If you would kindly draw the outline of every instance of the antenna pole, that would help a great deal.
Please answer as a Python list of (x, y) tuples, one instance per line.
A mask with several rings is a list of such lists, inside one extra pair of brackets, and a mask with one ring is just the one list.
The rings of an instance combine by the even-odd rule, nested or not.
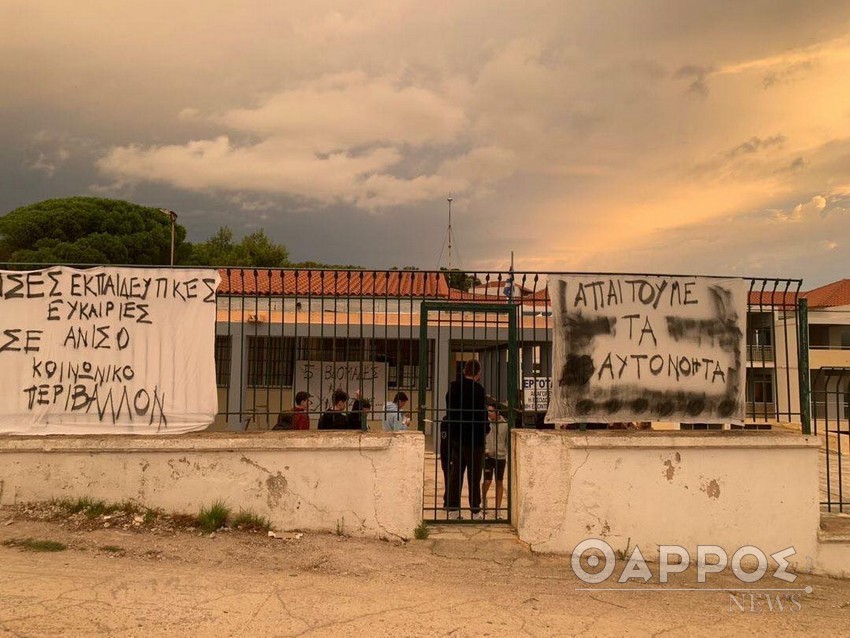
[(447, 199), (448, 203), (448, 270), (451, 271), (452, 269), (452, 230), (451, 211), (451, 207), (453, 199), (450, 195)]
[[(448, 247), (448, 253), (447, 266), (446, 270), (453, 270), (454, 266), (452, 252), (455, 241), (452, 224), (452, 204), (454, 199), (450, 194), (447, 198), (448, 208), (448, 225), (446, 231), (444, 240), (440, 250), (439, 256), (437, 260), (437, 268), (442, 270), (443, 258), (446, 253), (446, 247)], [(456, 251), (459, 263), (461, 255), (459, 251)], [(458, 265), (462, 268), (462, 263)]]

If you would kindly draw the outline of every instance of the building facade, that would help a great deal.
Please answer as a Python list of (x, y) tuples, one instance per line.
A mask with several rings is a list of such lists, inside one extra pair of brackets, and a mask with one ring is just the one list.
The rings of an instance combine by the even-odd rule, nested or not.
[[(490, 272), (447, 276), (446, 272), (335, 270), (224, 269), (218, 298), (216, 364), (220, 409), (214, 428), (235, 430), (272, 428), (280, 412), (291, 409), (294, 394), (301, 389), (310, 393), (314, 424), (336, 386), (372, 401), (371, 427), (381, 422), (383, 406), (401, 391), (410, 397), (415, 426), (419, 417), (426, 432), (440, 418), (445, 393), (463, 361), (473, 357), (482, 362), (485, 390), (505, 403), (509, 403), (508, 344), (511, 336), (506, 315), (496, 310), (508, 306), (516, 313), (515, 339), (518, 353), (515, 405), (521, 413), (516, 424), (540, 424), (551, 368), (551, 312), (546, 286), (548, 273)], [(809, 301), (808, 353), (812, 389), (831, 387), (827, 369), (850, 366), (850, 303), (844, 296), (850, 279), (804, 293), (800, 280), (750, 279), (747, 315), (747, 421), (751, 426), (801, 422), (800, 329), (799, 301)], [(833, 408), (816, 400), (812, 394), (813, 415)], [(846, 385), (843, 397), (836, 410), (846, 410)], [(423, 309), (428, 313), (423, 329)]]

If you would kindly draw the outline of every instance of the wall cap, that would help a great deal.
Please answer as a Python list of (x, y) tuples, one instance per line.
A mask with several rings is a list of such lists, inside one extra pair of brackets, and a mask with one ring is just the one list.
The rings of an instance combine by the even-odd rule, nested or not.
[(582, 431), (513, 429), (514, 436), (525, 445), (531, 444), (539, 445), (548, 443), (584, 449), (634, 448), (647, 449), (692, 448), (745, 448), (749, 449), (762, 448), (820, 448), (821, 442), (817, 436), (790, 432), (737, 430), (731, 431), (682, 431), (673, 433), (660, 431)]
[(29, 452), (46, 453), (84, 452), (89, 453), (141, 452), (187, 452), (256, 451), (310, 451), (383, 450), (407, 440), (422, 445), (423, 433), (416, 431), (386, 433), (382, 432), (312, 431), (275, 431), (235, 434), (228, 432), (206, 432), (172, 435), (157, 434), (151, 435), (84, 435), (0, 436), (0, 454)]

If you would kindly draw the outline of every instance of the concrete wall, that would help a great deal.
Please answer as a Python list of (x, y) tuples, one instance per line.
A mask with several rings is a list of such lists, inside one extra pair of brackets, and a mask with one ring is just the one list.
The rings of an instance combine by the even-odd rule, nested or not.
[(754, 545), (770, 554), (794, 545), (798, 554), (792, 558), (802, 565), (817, 556), (817, 532), (819, 524), (818, 438), (775, 432), (678, 432), (674, 435), (658, 432), (574, 432), (513, 430), (512, 438), (515, 479), (512, 485), (512, 516), (521, 539), (540, 552), (570, 553), (579, 542), (589, 538), (603, 538), (617, 551), (638, 544), (646, 559), (658, 558), (658, 544), (677, 544), (695, 552), (697, 544), (721, 545), (730, 555), (743, 545)]
[(387, 538), (410, 538), (421, 519), (422, 506), (424, 445), (422, 433), (273, 432), (237, 436), (213, 433), (173, 436), (73, 436), (0, 438), (0, 504), (61, 498), (89, 497), (114, 502), (128, 499), (145, 506), (195, 514), (202, 507), (222, 498), (236, 513), (242, 507), (268, 517), (276, 530), (336, 531), (340, 524), (346, 534)]

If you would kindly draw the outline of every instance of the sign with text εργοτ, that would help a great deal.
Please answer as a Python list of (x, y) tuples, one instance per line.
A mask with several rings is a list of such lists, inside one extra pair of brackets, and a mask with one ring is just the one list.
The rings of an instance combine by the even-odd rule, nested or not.
[(551, 377), (523, 377), (523, 400), (525, 409), (537, 411), (542, 411), (548, 408), (551, 386)]
[(551, 277), (547, 286), (553, 310), (553, 385), (546, 422), (622, 422), (626, 421), (743, 422), (745, 395), (744, 323), (746, 318), (748, 289), (745, 280), (695, 277), (632, 276), (583, 276)]
[(217, 409), (214, 354), (217, 287), (221, 278), (216, 270), (99, 267), (85, 270), (57, 267), (34, 271), (0, 271), (0, 407), (0, 434), (136, 434), (179, 433), (204, 429), (212, 422)]

